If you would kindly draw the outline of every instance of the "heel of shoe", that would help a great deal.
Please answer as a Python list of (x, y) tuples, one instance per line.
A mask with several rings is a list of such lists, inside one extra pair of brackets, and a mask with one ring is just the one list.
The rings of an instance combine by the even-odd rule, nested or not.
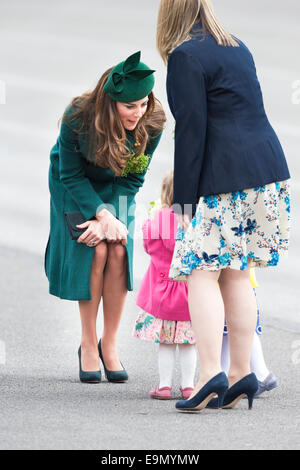
[[(256, 376), (252, 373), (242, 379), (229, 388), (222, 398), (222, 393), (223, 387), (219, 389), (221, 392), (217, 392), (219, 399), (219, 404), (223, 398), (222, 409), (231, 409), (235, 407), (244, 397), (248, 397), (249, 406), (249, 410), (251, 410), (253, 406), (253, 402), (256, 392), (258, 388), (258, 382)], [(209, 402), (208, 407), (213, 408), (217, 408), (218, 400), (217, 398), (210, 403)]]
[(253, 406), (254, 396), (254, 394), (248, 394), (247, 397), (248, 398), (249, 410), (252, 410)]
[(222, 408), (224, 403), (225, 396), (228, 389), (229, 388), (227, 388), (222, 391), (218, 393), (218, 408)]

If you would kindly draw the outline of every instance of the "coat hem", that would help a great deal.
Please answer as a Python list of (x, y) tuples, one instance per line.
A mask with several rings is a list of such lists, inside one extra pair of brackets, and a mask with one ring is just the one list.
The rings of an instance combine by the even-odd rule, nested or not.
[(76, 298), (74, 298), (74, 295), (65, 293), (58, 292), (60, 291), (53, 288), (50, 288), (48, 293), (59, 298), (63, 300), (75, 301), (86, 300), (92, 300), (90, 296), (85, 293), (76, 295)]

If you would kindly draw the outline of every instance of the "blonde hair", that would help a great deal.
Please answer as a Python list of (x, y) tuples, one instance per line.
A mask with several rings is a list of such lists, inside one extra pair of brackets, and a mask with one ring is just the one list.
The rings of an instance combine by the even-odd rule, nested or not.
[(192, 39), (191, 30), (195, 24), (201, 23), (203, 34), (211, 34), (220, 46), (231, 46), (238, 47), (239, 45), (232, 35), (227, 32), (221, 25), (215, 15), (211, 0), (161, 0), (158, 17), (157, 30), (157, 47), (160, 54), (165, 63), (167, 63), (168, 57), (174, 49), (184, 42)]
[(171, 207), (173, 204), (173, 183), (174, 171), (173, 170), (168, 173), (168, 175), (167, 173), (163, 179), (161, 189), (161, 204), (162, 208)]

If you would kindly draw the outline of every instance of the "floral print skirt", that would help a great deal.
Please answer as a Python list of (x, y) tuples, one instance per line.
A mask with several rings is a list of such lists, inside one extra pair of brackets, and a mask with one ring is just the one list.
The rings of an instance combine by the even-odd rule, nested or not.
[(200, 197), (196, 212), (185, 232), (178, 225), (175, 247), (168, 277), (176, 281), (186, 281), (193, 269), (216, 271), (225, 268), (245, 270), (249, 267), (261, 267), (276, 266), (281, 255), (287, 254), (288, 250), (290, 230), (290, 179), (282, 182), (277, 182), (256, 188), (210, 196)]
[(195, 344), (195, 340), (190, 321), (172, 321), (160, 319), (142, 310), (141, 310), (136, 320), (133, 332), (133, 336), (136, 338), (151, 342), (169, 344)]

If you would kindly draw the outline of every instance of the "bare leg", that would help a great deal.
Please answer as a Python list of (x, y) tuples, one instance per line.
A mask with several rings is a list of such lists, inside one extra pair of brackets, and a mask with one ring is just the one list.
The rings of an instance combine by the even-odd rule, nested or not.
[(103, 284), (103, 273), (107, 258), (108, 250), (106, 242), (101, 242), (95, 247), (94, 255), (92, 263), (91, 272), (90, 284), (92, 300), (88, 301), (79, 301), (79, 307), (81, 320), (82, 330), (81, 348), (82, 350), (81, 358), (82, 368), (85, 371), (96, 371), (100, 369), (97, 334), (96, 329), (96, 323), (99, 306), (102, 294)]
[(255, 295), (249, 279), (249, 270), (243, 271), (228, 269), (223, 269), (220, 278), (220, 286), (225, 307), (227, 325), (229, 333), (230, 355), (230, 368), (228, 376), (229, 382), (231, 386), (245, 376), (251, 373), (250, 366), (251, 353), (253, 344), (254, 335), (257, 319), (257, 305)]
[(101, 344), (104, 361), (107, 369), (113, 371), (123, 369), (118, 357), (117, 352), (117, 334), (127, 294), (127, 255), (125, 247), (119, 244), (108, 244), (108, 254), (107, 263), (104, 274), (103, 298), (104, 327), (101, 339)]
[(191, 398), (213, 377), (222, 371), (221, 366), (221, 356), (223, 333), (225, 315), (223, 301), (219, 287), (217, 282), (221, 271), (216, 272), (199, 270), (193, 270), (191, 274), (188, 278), (188, 293), (189, 307), (193, 329), (199, 354), (201, 378), (195, 388)]

